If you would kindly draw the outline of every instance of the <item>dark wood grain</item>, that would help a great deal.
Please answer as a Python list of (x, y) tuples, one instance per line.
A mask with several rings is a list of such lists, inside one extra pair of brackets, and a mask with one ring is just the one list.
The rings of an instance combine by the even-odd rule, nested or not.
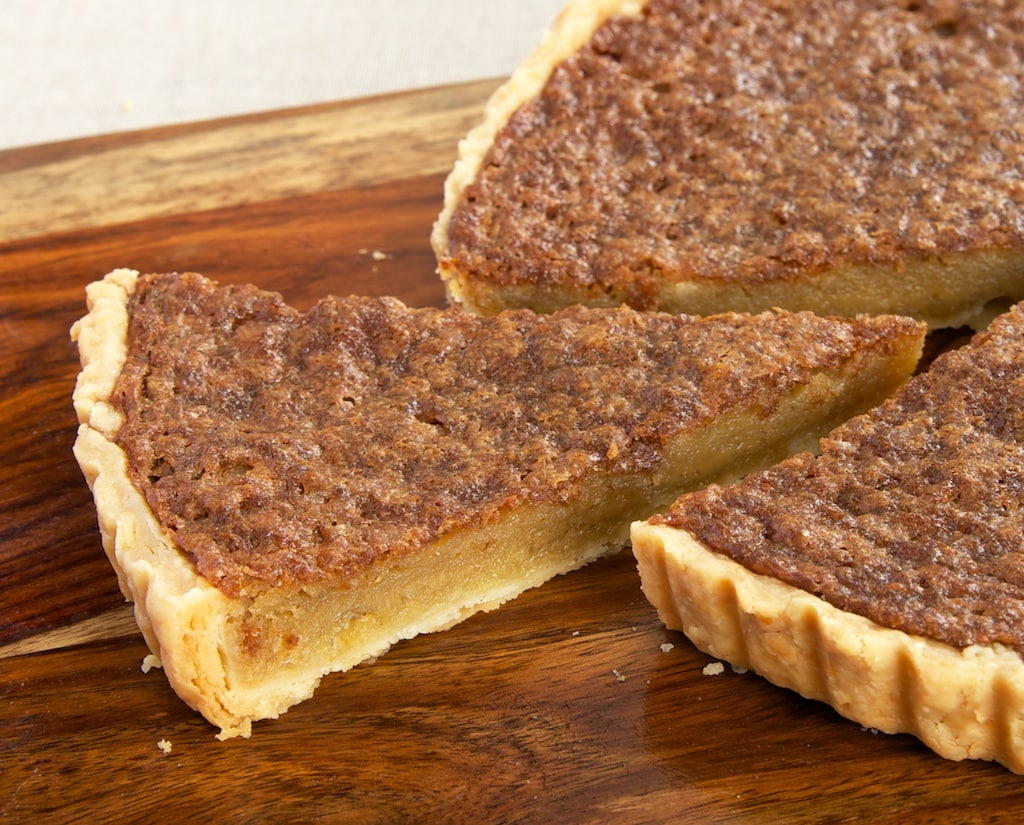
[[(257, 724), (252, 739), (217, 742), (212, 728), (175, 698), (159, 671), (142, 674), (143, 645), (100, 547), (91, 498), (70, 452), (76, 426), (69, 399), (79, 365), (67, 329), (84, 311), (84, 286), (118, 265), (147, 270), (196, 270), (223, 282), (251, 281), (303, 308), (326, 293), (392, 294), (415, 306), (444, 303), (428, 240), (455, 145), (494, 84), (486, 83), (0, 154), (0, 197), (19, 204), (30, 190), (42, 201), (0, 230), (0, 578), (0, 813), (10, 821), (77, 821), (406, 822), (1017, 822), (1024, 807), (1024, 780), (990, 764), (944, 762), (910, 737), (877, 735), (750, 674), (703, 675), (709, 659), (659, 623), (643, 596), (628, 552), (555, 581), (451, 630), (401, 643), (377, 662), (326, 678), (315, 696), (276, 721)], [(149, 172), (118, 205), (77, 213), (68, 205), (119, 196), (102, 185), (102, 170), (124, 159)], [(182, 179), (144, 160), (160, 155), (187, 168)], [(203, 182), (193, 199), (179, 180)], [(47, 203), (60, 220), (44, 232)], [(261, 169), (292, 180), (259, 182)]]

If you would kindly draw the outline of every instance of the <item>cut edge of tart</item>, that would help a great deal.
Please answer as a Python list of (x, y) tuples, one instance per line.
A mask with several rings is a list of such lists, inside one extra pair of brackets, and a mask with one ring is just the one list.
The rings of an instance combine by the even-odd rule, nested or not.
[[(1024, 250), (994, 249), (965, 253), (950, 253), (930, 258), (909, 258), (898, 264), (844, 264), (824, 272), (808, 273), (789, 279), (759, 284), (756, 290), (742, 280), (661, 281), (652, 303), (660, 311), (700, 315), (717, 314), (727, 307), (732, 311), (757, 313), (768, 307), (780, 307), (792, 311), (810, 311), (820, 315), (895, 314), (918, 318), (932, 330), (966, 327), (979, 331), (1014, 302), (1024, 299)], [(491, 314), (524, 306), (539, 312), (552, 312), (571, 304), (612, 307), (629, 302), (630, 296), (567, 286), (556, 291), (529, 283), (485, 284), (445, 262), (439, 268), (451, 301), (474, 313)], [(898, 279), (899, 290), (885, 288)]]

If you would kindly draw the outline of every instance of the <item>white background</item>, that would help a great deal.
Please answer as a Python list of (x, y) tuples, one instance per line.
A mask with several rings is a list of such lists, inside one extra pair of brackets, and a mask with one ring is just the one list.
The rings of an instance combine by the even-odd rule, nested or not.
[(562, 0), (173, 0), (0, 0), (0, 149), (141, 128), (359, 97), (367, 95), (507, 75), (534, 48), (564, 4)]

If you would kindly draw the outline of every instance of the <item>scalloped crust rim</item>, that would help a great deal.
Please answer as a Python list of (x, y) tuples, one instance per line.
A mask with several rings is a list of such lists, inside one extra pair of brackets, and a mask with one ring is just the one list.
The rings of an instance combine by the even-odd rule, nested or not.
[(957, 647), (875, 624), (862, 616), (840, 610), (812, 594), (751, 571), (726, 556), (713, 552), (685, 531), (639, 521), (632, 525), (631, 534), (644, 592), (668, 628), (681, 631), (701, 650), (735, 666), (751, 669), (773, 683), (829, 704), (840, 714), (869, 728), (889, 733), (912, 733), (938, 754), (950, 760), (976, 759), (997, 761), (1016, 773), (1024, 773), (1024, 660), (1012, 649), (1002, 645)]

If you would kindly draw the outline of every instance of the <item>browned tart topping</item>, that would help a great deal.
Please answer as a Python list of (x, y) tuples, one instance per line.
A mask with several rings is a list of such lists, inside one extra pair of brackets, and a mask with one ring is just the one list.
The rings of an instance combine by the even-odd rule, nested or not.
[(1024, 5), (1010, 0), (720, 0), (714, 3), (653, 0), (639, 18), (612, 18), (579, 52), (555, 70), (539, 98), (521, 107), (499, 135), (451, 220), (449, 253), (456, 267), (497, 284), (566, 284), (601, 291), (616, 285), (635, 307), (652, 306), (655, 278), (773, 279), (841, 263), (889, 262), (984, 247), (1019, 247), (1024, 241)]
[(956, 645), (1003, 643), (1024, 653), (1024, 312), (1019, 305), (974, 339), (973, 345), (940, 356), (928, 372), (913, 379), (887, 403), (837, 429), (824, 442), (820, 459), (804, 454), (729, 488), (714, 487), (679, 499), (667, 515), (654, 519), (692, 532), (701, 542), (750, 568), (817, 595), (844, 610), (858, 613), (880, 624)]
[(861, 325), (805, 315), (724, 316), (702, 319), (619, 310), (569, 309), (547, 317), (520, 310), (485, 319), (454, 309), (410, 309), (393, 299), (324, 299), (303, 314), (285, 305), (280, 296), (250, 287), (219, 287), (197, 275), (141, 277), (129, 304), (129, 348), (113, 399), (127, 415), (117, 440), (149, 505), (202, 575), (229, 594), (243, 592), (247, 582), (291, 582), (352, 575), (380, 553), (400, 554), (463, 526), (483, 524), (519, 502), (569, 499), (585, 472), (639, 472), (658, 466), (666, 439), (704, 427), (725, 409), (744, 403), (770, 407), (788, 390), (787, 377), (800, 382), (858, 347), (917, 330), (913, 321), (889, 317)]

